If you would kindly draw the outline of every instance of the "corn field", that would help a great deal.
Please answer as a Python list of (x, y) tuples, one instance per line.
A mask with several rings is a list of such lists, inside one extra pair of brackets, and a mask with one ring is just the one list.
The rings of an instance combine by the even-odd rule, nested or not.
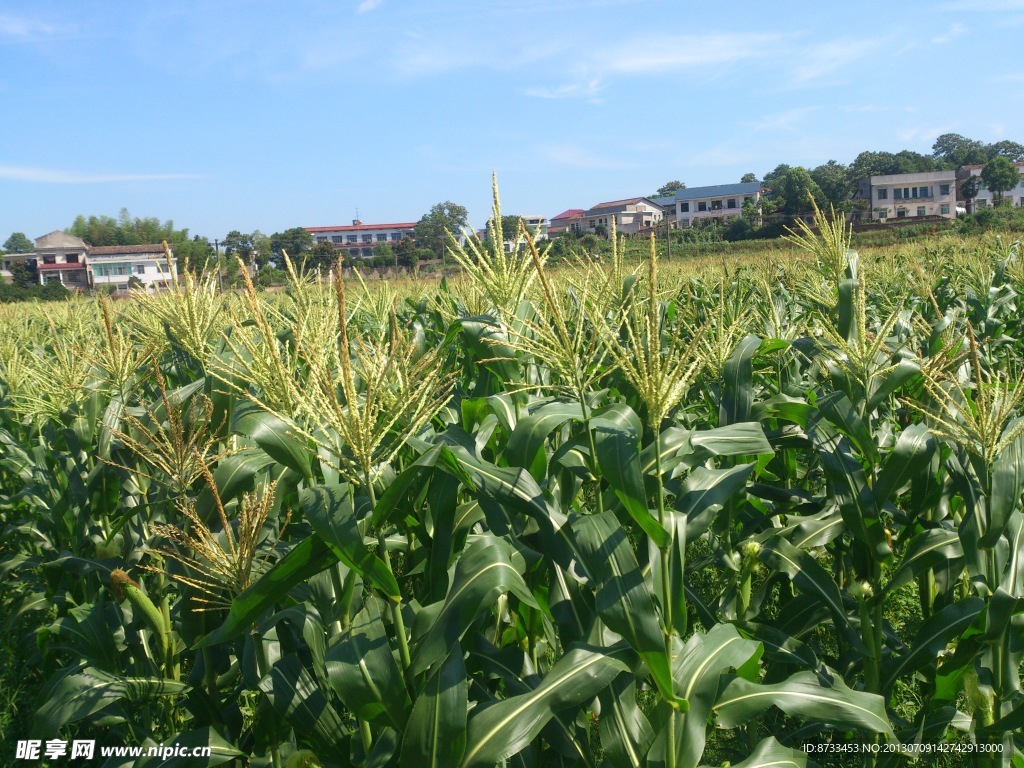
[(791, 258), (728, 268), (685, 269), (650, 258), (632, 265), (621, 256), (548, 268), (542, 243), (505, 255), (502, 232), (450, 251), (463, 276), (411, 291), (292, 274), (285, 294), (219, 294), (214, 275), (185, 273), (170, 291), (111, 304), (102, 299), (3, 308), (0, 342), (0, 575), (8, 632), (23, 633), (44, 680), (26, 738), (89, 736), (113, 744), (210, 746), (210, 757), (109, 761), (106, 765), (398, 766), (402, 768), (504, 766), (653, 767), (855, 765), (964, 764), (1024, 766), (1024, 426), (1020, 377), (1024, 351), (1018, 299), (1024, 279), (1017, 243), (947, 241), (910, 255), (860, 259), (841, 224), (824, 219), (790, 237)]

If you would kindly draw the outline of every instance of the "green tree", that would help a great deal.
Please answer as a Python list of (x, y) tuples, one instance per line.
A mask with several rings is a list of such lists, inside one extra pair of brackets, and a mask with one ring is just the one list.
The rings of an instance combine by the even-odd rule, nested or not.
[(982, 188), (982, 182), (980, 176), (970, 175), (960, 185), (960, 190), (961, 194), (965, 200), (968, 213), (973, 213), (974, 206), (973, 202)]
[(520, 224), (523, 220), (521, 216), (515, 215), (501, 215), (501, 223), (504, 241), (510, 241), (517, 240), (520, 232)]
[(396, 265), (396, 258), (394, 249), (387, 243), (379, 243), (374, 246), (372, 253), (374, 257), (384, 260), (389, 265)]
[(14, 232), (3, 244), (2, 248), (5, 252), (12, 253), (30, 253), (34, 251), (34, 244), (22, 232)]
[(744, 173), (740, 180), (740, 183), (753, 183), (759, 181), (754, 173)]
[(270, 238), (259, 230), (255, 230), (250, 236), (252, 241), (256, 266), (261, 269), (273, 258), (273, 250), (270, 242)]
[(659, 187), (655, 193), (650, 197), (664, 197), (673, 196), (678, 191), (686, 188), (686, 185), (682, 182), (678, 180), (674, 180), (666, 183)]
[(1012, 189), (1020, 183), (1021, 176), (1015, 164), (1009, 158), (1000, 155), (993, 158), (984, 165), (981, 172), (981, 179), (986, 189), (993, 193), (993, 201), (996, 206), (1002, 204), (1003, 193)]
[(1013, 141), (1003, 140), (989, 145), (985, 148), (990, 160), (997, 156), (1002, 156), (1016, 162), (1024, 161), (1024, 145)]
[(852, 188), (850, 181), (848, 167), (830, 159), (827, 163), (818, 166), (810, 171), (810, 176), (819, 187), (826, 202), (830, 204), (837, 210), (845, 210), (849, 207)]
[[(304, 260), (304, 269), (307, 271), (318, 270), (325, 272), (331, 269), (339, 257), (338, 251), (331, 242), (326, 240), (317, 243), (310, 248), (306, 254)], [(289, 249), (289, 258), (293, 258)]]
[(283, 263), (283, 254), (286, 253), (293, 262), (300, 263), (314, 246), (314, 238), (304, 227), (294, 227), (279, 233), (274, 233), (270, 238), (270, 245), (274, 258)]
[(824, 196), (820, 187), (811, 177), (809, 172), (801, 166), (788, 167), (782, 173), (771, 180), (768, 201), (773, 212), (791, 217), (796, 217), (812, 208), (812, 199), (820, 206), (824, 201)]
[(417, 245), (410, 237), (404, 237), (394, 248), (395, 255), (399, 266), (410, 268), (414, 266), (418, 262)]
[(947, 133), (939, 136), (934, 143), (932, 149), (932, 156), (935, 160), (943, 162), (949, 168), (958, 168), (964, 165), (985, 163), (988, 158), (984, 145), (980, 142), (954, 133)]
[(251, 235), (244, 234), (237, 230), (232, 230), (222, 239), (221, 244), (224, 248), (224, 253), (227, 258), (239, 257), (247, 264), (249, 264), (255, 252), (255, 247)]
[(436, 258), (443, 258), (445, 249), (448, 243), (448, 233), (457, 236), (468, 224), (468, 212), (466, 208), (450, 201), (444, 201), (431, 207), (430, 211), (424, 215), (416, 225), (414, 231), (415, 238), (419, 246), (428, 248), (434, 253)]
[(181, 241), (172, 245), (173, 251), (177, 261), (179, 270), (184, 270), (187, 264), (190, 268), (201, 271), (215, 268), (215, 258), (214, 249), (206, 237), (196, 235), (190, 240)]
[(22, 288), (27, 288), (38, 285), (38, 276), (36, 268), (23, 261), (12, 262), (10, 270), (13, 285)]

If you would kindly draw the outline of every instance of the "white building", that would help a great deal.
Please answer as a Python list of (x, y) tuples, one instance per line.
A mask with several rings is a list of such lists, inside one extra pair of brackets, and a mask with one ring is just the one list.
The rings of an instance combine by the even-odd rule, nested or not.
[(677, 228), (684, 229), (716, 221), (723, 224), (742, 215), (743, 204), (750, 199), (760, 202), (761, 196), (761, 182), (750, 182), (679, 189), (675, 195), (675, 218)]
[(162, 243), (145, 245), (92, 247), (88, 251), (88, 269), (93, 289), (112, 285), (117, 292), (127, 292), (130, 288), (129, 283), (133, 277), (148, 291), (169, 287), (173, 280), (172, 273), (178, 267), (172, 253), (169, 265)]
[(612, 216), (616, 218), (616, 229), (619, 234), (636, 234), (643, 230), (650, 229), (663, 219), (663, 209), (647, 197), (639, 197), (628, 199), (601, 203), (584, 212), (582, 216), (573, 219), (570, 224), (570, 229), (591, 232), (600, 226), (610, 233)]
[(11, 268), (16, 263), (23, 263), (36, 270), (36, 274), (39, 284), (58, 282), (70, 289), (85, 289), (89, 287), (89, 282), (86, 263), (89, 248), (83, 240), (58, 230), (35, 239), (35, 252), (18, 254), (12, 253), (3, 255), (2, 268), (0, 275), (4, 281), (9, 282), (13, 279)]
[(853, 220), (867, 219), (876, 221), (927, 216), (956, 217), (956, 171), (951, 170), (927, 172), (871, 176), (861, 180), (853, 198), (854, 207)]
[(365, 224), (356, 218), (351, 225), (323, 227), (306, 227), (317, 243), (331, 242), (337, 250), (346, 250), (351, 257), (368, 258), (373, 256), (373, 248), (379, 244), (397, 245), (404, 237), (413, 238), (416, 222), (381, 224)]
[[(1024, 207), (1024, 177), (1013, 189), (1003, 193), (1002, 199), (1004, 205)], [(982, 184), (978, 194), (974, 199), (974, 210), (993, 206), (994, 194)], [(962, 168), (962, 175), (966, 171), (969, 175), (980, 177), (983, 165), (967, 165)], [(1024, 162), (1016, 162), (1014, 164), (1018, 172), (1024, 175)]]

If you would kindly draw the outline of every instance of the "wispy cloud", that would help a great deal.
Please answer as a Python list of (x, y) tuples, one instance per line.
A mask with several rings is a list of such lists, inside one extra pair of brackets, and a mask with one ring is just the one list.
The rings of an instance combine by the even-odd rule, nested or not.
[(40, 19), (6, 14), (0, 14), (0, 40), (19, 42), (36, 42), (57, 37), (68, 37), (74, 30), (72, 26), (51, 24)]
[(753, 123), (751, 127), (756, 131), (782, 131), (791, 132), (796, 131), (802, 126), (806, 124), (808, 116), (818, 109), (814, 106), (808, 106), (794, 108), (770, 115), (768, 115)]
[[(1024, 0), (987, 0), (983, 3), (971, 3), (969, 9), (970, 13), (989, 12), (1024, 11)], [(962, 13), (966, 10), (963, 2), (955, 0), (954, 1), (942, 3), (936, 7), (936, 10), (951, 12), (958, 12)]]
[(595, 68), (611, 73), (634, 74), (667, 74), (680, 67), (691, 67), (700, 68), (690, 74), (696, 77), (708, 74), (707, 67), (733, 64), (761, 56), (783, 40), (782, 35), (754, 33), (719, 33), (698, 35), (691, 34), (654, 37), (640, 37), (627, 40), (603, 53)]
[(589, 78), (581, 81), (567, 83), (554, 87), (528, 87), (524, 93), (529, 96), (545, 99), (583, 98), (594, 103), (601, 103), (599, 96), (601, 85), (599, 78)]
[(9, 166), (0, 166), (0, 179), (29, 182), (59, 184), (97, 184), (142, 181), (154, 181), (195, 179), (203, 177), (195, 174), (94, 174), (55, 169)]
[(357, 7), (356, 12), (359, 13), (365, 13), (373, 10), (382, 4), (383, 0), (362, 0)]
[(626, 169), (635, 167), (618, 159), (612, 153), (606, 156), (596, 154), (580, 146), (564, 144), (546, 147), (542, 150), (542, 154), (552, 162), (572, 168), (584, 170), (601, 170)]
[(881, 41), (872, 39), (854, 39), (844, 38), (813, 45), (798, 53), (795, 58), (799, 61), (793, 71), (793, 85), (798, 86), (812, 85), (839, 72), (853, 73), (857, 71), (855, 64), (863, 61), (868, 54), (880, 46)]
[(962, 36), (967, 32), (967, 28), (959, 22), (954, 22), (947, 31), (933, 37), (930, 42), (939, 45), (946, 44)]

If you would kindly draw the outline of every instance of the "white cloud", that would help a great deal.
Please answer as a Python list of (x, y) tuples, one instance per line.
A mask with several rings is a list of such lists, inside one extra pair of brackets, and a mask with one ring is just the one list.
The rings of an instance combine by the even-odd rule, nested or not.
[(946, 44), (962, 36), (967, 32), (967, 28), (959, 22), (954, 22), (947, 31), (933, 37), (931, 43), (939, 45)]
[(363, 0), (359, 4), (356, 10), (357, 13), (363, 13), (371, 11), (378, 7), (382, 4), (383, 0)]
[(54, 25), (38, 19), (0, 14), (0, 38), (18, 42), (34, 42), (60, 36), (67, 36), (73, 31), (71, 27)]
[(548, 99), (583, 98), (595, 103), (602, 103), (598, 96), (601, 86), (600, 80), (596, 78), (590, 78), (582, 81), (566, 83), (555, 87), (530, 87), (525, 90), (526, 95), (538, 98)]
[(777, 45), (782, 39), (781, 35), (752, 33), (696, 34), (635, 38), (624, 42), (603, 53), (595, 68), (614, 73), (633, 74), (670, 74), (679, 67), (696, 67), (691, 75), (699, 79), (706, 71), (699, 68), (720, 65), (729, 65), (761, 56)]
[(814, 106), (794, 108), (763, 117), (751, 126), (755, 131), (797, 131), (806, 121), (807, 117), (818, 108)]
[(823, 78), (838, 72), (842, 72), (848, 75), (855, 75), (858, 70), (856, 65), (864, 61), (867, 55), (880, 45), (880, 41), (867, 39), (838, 39), (828, 42), (814, 45), (793, 56), (799, 62), (793, 71), (795, 80), (793, 84), (799, 86), (813, 84)]
[(152, 181), (194, 179), (202, 177), (194, 174), (92, 174), (63, 170), (10, 166), (0, 166), (0, 179), (41, 183), (64, 184), (93, 184), (144, 181)]
[(575, 145), (557, 145), (544, 148), (541, 152), (549, 161), (572, 168), (587, 170), (595, 170), (628, 169), (634, 166), (616, 159), (614, 155), (605, 156), (597, 155), (582, 147)]

